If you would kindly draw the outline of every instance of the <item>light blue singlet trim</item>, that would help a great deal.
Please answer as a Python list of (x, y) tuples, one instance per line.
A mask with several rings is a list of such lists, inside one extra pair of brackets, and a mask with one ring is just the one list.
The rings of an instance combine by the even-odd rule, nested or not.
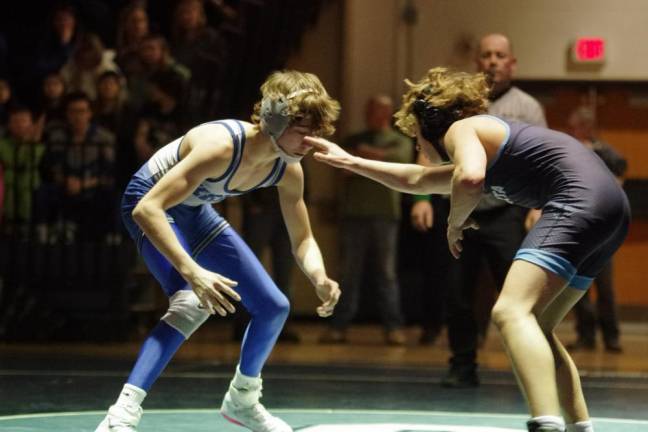
[(593, 282), (594, 278), (585, 276), (578, 275), (574, 275), (576, 276), (573, 276), (569, 283), (569, 286), (580, 290), (586, 290), (590, 287)]
[(523, 260), (535, 264), (552, 272), (558, 275), (567, 281), (569, 286), (581, 290), (587, 290), (593, 281), (593, 277), (582, 276), (576, 274), (576, 268), (568, 261), (564, 258), (549, 252), (537, 249), (524, 248), (518, 251), (513, 260)]
[(514, 258), (514, 260), (520, 259), (540, 266), (560, 276), (569, 282), (573, 278), (576, 273), (576, 268), (568, 261), (564, 258), (552, 253), (537, 249), (524, 248), (526, 249), (519, 249)]
[(487, 166), (487, 170), (491, 168), (497, 161), (500, 157), (505, 148), (508, 144), (510, 137), (510, 126), (505, 121), (500, 118), (496, 116), (485, 114), (481, 114), (477, 116), (488, 117), (496, 120), (504, 126), (506, 130), (506, 136), (502, 141), (499, 147), (495, 157), (489, 162)]

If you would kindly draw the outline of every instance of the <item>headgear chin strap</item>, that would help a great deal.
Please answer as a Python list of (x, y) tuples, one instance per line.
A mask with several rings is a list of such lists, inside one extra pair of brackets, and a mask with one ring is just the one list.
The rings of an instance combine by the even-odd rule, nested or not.
[(432, 106), (424, 99), (418, 98), (412, 103), (412, 110), (417, 119), (423, 138), (430, 142), (444, 162), (450, 161), (449, 156), (442, 142), (443, 137), (449, 128), (451, 124), (459, 118), (460, 111), (454, 107), (440, 109)]
[(261, 130), (269, 135), (274, 146), (277, 150), (281, 159), (287, 163), (297, 163), (301, 161), (304, 156), (295, 156), (290, 154), (280, 147), (277, 141), (288, 127), (293, 119), (288, 109), (288, 101), (299, 95), (306, 93), (314, 93), (313, 89), (301, 89), (293, 92), (285, 96), (282, 95), (277, 98), (264, 97), (261, 102), (260, 113), (260, 121)]
[(288, 153), (279, 146), (275, 139), (271, 136), (271, 140), (273, 144), (273, 145), (278, 152), (279, 154), (279, 158), (283, 161), (288, 164), (293, 164), (298, 163), (302, 160), (304, 156), (295, 156)]

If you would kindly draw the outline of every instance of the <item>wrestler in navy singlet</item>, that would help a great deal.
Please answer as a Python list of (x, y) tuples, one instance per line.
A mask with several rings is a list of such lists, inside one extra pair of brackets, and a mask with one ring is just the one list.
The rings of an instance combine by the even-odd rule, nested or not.
[(530, 208), (542, 208), (542, 216), (526, 237), (515, 258), (532, 262), (565, 278), (575, 288), (586, 289), (591, 284), (592, 280), (620, 246), (627, 235), (630, 213), (627, 197), (614, 176), (595, 153), (567, 134), (545, 128), (517, 122), (511, 122), (489, 115), (506, 125), (508, 133), (495, 158), (489, 165), (486, 172), (485, 189), (497, 197), (511, 203)]

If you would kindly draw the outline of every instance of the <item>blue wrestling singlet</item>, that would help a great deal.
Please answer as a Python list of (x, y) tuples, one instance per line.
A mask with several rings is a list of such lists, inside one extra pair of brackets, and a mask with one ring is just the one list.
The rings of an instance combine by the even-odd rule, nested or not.
[(542, 209), (542, 216), (525, 238), (515, 258), (534, 263), (563, 277), (574, 288), (587, 289), (594, 278), (621, 245), (628, 232), (630, 210), (627, 197), (614, 176), (596, 154), (571, 136), (549, 129), (517, 122), (510, 122), (490, 115), (506, 126), (508, 134), (501, 146), (495, 159), (490, 162), (486, 172), (485, 189), (493, 195), (510, 203), (525, 207)]
[[(289, 302), (274, 283), (254, 254), (223, 217), (218, 214), (211, 204), (224, 200), (227, 196), (238, 195), (248, 192), (230, 189), (229, 184), (242, 160), (246, 137), (243, 125), (236, 120), (224, 120), (211, 123), (221, 125), (230, 132), (234, 149), (231, 162), (225, 173), (220, 177), (207, 179), (182, 203), (167, 210), (167, 218), (180, 243), (199, 265), (206, 269), (238, 282), (236, 290), (251, 317), (242, 345), (240, 363), (240, 370), (246, 376), (258, 376), (281, 330), (289, 312)], [(181, 137), (159, 150), (141, 167), (128, 184), (122, 199), (122, 217), (130, 235), (137, 242), (138, 248), (147, 266), (169, 297), (179, 290), (192, 289), (165, 257), (155, 248), (132, 218), (132, 212), (139, 201), (163, 175), (180, 161)], [(160, 322), (144, 343), (134, 368), (127, 382), (147, 391), (158, 377), (168, 362), (185, 339), (181, 333), (164, 321)], [(286, 167), (285, 162), (277, 159), (271, 171), (265, 179), (253, 189), (274, 186), (281, 180)]]

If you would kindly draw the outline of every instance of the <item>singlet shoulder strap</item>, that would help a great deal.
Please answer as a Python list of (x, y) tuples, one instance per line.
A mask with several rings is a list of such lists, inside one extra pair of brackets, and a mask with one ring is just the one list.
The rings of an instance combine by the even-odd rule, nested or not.
[(229, 177), (239, 166), (242, 158), (246, 138), (245, 131), (241, 123), (235, 120), (223, 120), (219, 121), (213, 121), (208, 124), (219, 124), (226, 128), (230, 134), (233, 144), (233, 150), (232, 159), (226, 171), (220, 177), (214, 178), (207, 178), (206, 180), (210, 182), (216, 182), (221, 181)]
[(287, 163), (281, 160), (278, 160), (278, 164), (275, 167), (272, 178), (268, 181), (268, 186), (273, 186), (277, 184), (282, 178), (285, 172), (287, 165)]

